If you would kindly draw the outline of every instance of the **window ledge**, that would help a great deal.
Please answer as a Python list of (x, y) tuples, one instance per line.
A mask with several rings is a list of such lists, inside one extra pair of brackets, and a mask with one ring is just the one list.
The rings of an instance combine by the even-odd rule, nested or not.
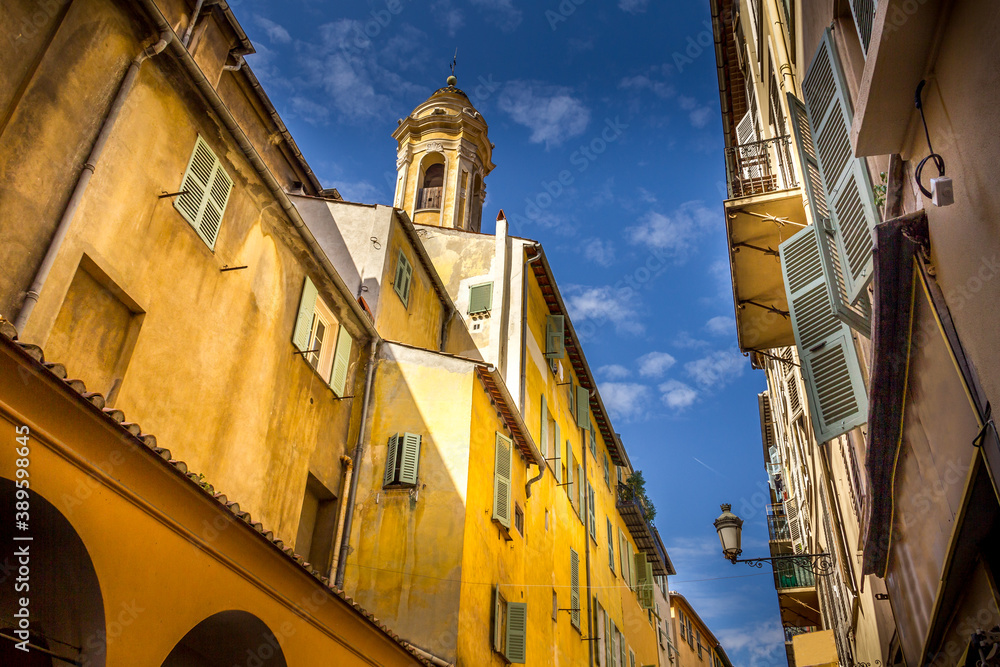
[(498, 529), (499, 533), (504, 540), (508, 542), (513, 541), (513, 538), (509, 529), (502, 524), (498, 519), (494, 518), (492, 520)]

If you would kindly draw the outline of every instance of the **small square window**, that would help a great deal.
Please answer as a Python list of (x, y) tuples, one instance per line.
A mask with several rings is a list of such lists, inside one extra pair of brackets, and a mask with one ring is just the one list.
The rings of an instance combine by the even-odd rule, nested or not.
[(515, 504), (515, 512), (514, 519), (515, 527), (519, 533), (523, 536), (524, 534), (524, 515), (522, 510), (519, 506)]

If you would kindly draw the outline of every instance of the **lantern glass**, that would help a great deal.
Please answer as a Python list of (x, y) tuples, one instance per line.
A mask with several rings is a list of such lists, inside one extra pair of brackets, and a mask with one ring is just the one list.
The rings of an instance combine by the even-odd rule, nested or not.
[(731, 505), (727, 504), (723, 504), (720, 508), (724, 511), (716, 520), (714, 524), (717, 530), (722, 548), (723, 554), (727, 559), (734, 560), (741, 554), (741, 532), (743, 520), (731, 512)]

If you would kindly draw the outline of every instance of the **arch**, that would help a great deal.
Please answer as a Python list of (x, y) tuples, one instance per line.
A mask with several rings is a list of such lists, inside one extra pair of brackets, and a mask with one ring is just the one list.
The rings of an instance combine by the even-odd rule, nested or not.
[(258, 667), (288, 667), (278, 639), (263, 621), (249, 612), (238, 610), (230, 610), (216, 613), (201, 621), (181, 638), (164, 661), (161, 667), (231, 667), (235, 665), (254, 665)]
[(475, 232), (481, 231), (482, 208), (483, 209), (485, 194), (482, 174), (477, 170), (473, 181), (472, 190), (472, 207), (470, 225), (470, 229)]
[(420, 162), (418, 182), (414, 211), (421, 210), (440, 210), (443, 201), (444, 183), (446, 172), (446, 161), (444, 155), (438, 152), (432, 152), (424, 155)]
[[(8, 535), (3, 541), (2, 565), (10, 568), (7, 581), (0, 589), (0, 618), (4, 619), (0, 633), (29, 643), (29, 653), (16, 648), (14, 641), (0, 637), (0, 664), (37, 667), (66, 664), (72, 661), (92, 667), (103, 667), (106, 663), (106, 644), (113, 639), (111, 628), (106, 628), (103, 598), (95, 568), (85, 545), (67, 518), (44, 497), (30, 489), (27, 495), (31, 541), (14, 540), (18, 535)], [(25, 489), (17, 487), (12, 479), (0, 478), (0, 507), (15, 508), (15, 502), (25, 502)], [(29, 600), (27, 628), (19, 617), (21, 597)], [(18, 583), (25, 583), (31, 588), (18, 590)], [(26, 547), (26, 565), (21, 555)]]

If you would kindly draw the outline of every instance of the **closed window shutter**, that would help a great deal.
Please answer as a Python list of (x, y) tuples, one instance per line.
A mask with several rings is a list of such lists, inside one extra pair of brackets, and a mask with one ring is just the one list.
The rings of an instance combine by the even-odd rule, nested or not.
[(338, 335), (334, 355), (334, 359), (330, 383), (332, 389), (338, 397), (343, 397), (346, 386), (348, 372), (353, 341), (350, 335), (344, 326), (341, 326)]
[(627, 665), (626, 658), (627, 660), (627, 646), (625, 638), (623, 634), (619, 630), (619, 638), (620, 660), (621, 667), (626, 667)]
[(874, 21), (876, 12), (877, 0), (851, 0), (850, 3), (860, 42), (866, 57), (868, 53), (872, 36)]
[(405, 433), (403, 437), (403, 441), (400, 468), (400, 483), (415, 485), (417, 482), (417, 477), (419, 462), (419, 457), (421, 442), (421, 436), (409, 433)]
[(572, 506), (574, 499), (574, 486), (575, 482), (574, 477), (574, 461), (572, 449), (568, 440), (566, 442), (566, 464), (567, 477), (565, 489)]
[(577, 413), (575, 384), (571, 383), (568, 385), (569, 391), (569, 407), (571, 415), (575, 417)]
[(867, 397), (859, 362), (850, 329), (831, 312), (820, 262), (816, 226), (808, 226), (778, 246), (792, 324), (801, 362), (801, 370), (806, 386), (812, 421), (817, 441), (822, 443), (867, 422)]
[(499, 592), (499, 586), (493, 586), (493, 647), (495, 651), (500, 652), (503, 647), (503, 642), (505, 638), (502, 634), (504, 631), (501, 621), (503, 617), (503, 611), (501, 607), (502, 601)]
[(196, 231), (209, 247), (214, 249), (221, 222), (231, 191), (233, 183), (213, 151), (199, 135), (182, 180), (181, 191), (187, 191), (175, 200), (174, 206)]
[(546, 351), (545, 356), (548, 358), (563, 358), (565, 350), (564, 327), (564, 316), (560, 315), (550, 315), (547, 317), (546, 330)]
[(597, 537), (595, 501), (595, 494), (593, 486), (588, 481), (588, 513), (589, 529), (591, 537), (596, 541)]
[(506, 527), (510, 527), (511, 471), (512, 460), (511, 462), (512, 445), (511, 440), (496, 432), (495, 447), (495, 470), (493, 518)]
[(855, 303), (865, 289), (872, 275), (873, 255), (872, 231), (878, 222), (873, 191), (864, 158), (854, 158), (850, 140), (850, 132), (853, 116), (849, 94), (832, 39), (832, 32), (827, 28), (802, 85), (805, 104), (833, 227), (834, 239), (841, 263), (849, 303)]
[(582, 522), (585, 512), (585, 494), (583, 472), (582, 465), (577, 464), (576, 486), (578, 493), (578, 505), (579, 515)]
[(307, 352), (309, 348), (311, 330), (318, 291), (311, 279), (307, 275), (304, 280), (299, 307), (293, 332), (292, 342), (300, 352)]
[(555, 452), (555, 475), (557, 483), (562, 483), (562, 478), (561, 463), (562, 457), (561, 453), (562, 449), (562, 445), (560, 435), (560, 428), (557, 421), (554, 425), (554, 443), (556, 451)]
[(405, 305), (408, 305), (412, 275), (412, 266), (401, 249), (398, 254), (394, 283), (394, 289)]
[(475, 314), (490, 311), (492, 306), (492, 299), (493, 283), (491, 282), (470, 287), (469, 314)]
[(758, 402), (762, 440), (763, 445), (770, 452), (775, 446), (774, 426), (769, 394), (766, 391), (758, 395)]
[(609, 459), (607, 454), (605, 454), (603, 462), (604, 468), (604, 476), (606, 484), (610, 487), (610, 464)]
[(645, 553), (640, 552), (634, 555), (634, 569), (637, 579), (636, 587), (640, 604), (645, 609), (654, 609), (652, 565), (647, 560)]
[(513, 664), (525, 664), (526, 658), (527, 603), (508, 602), (507, 610), (506, 658)]
[(590, 440), (589, 438), (591, 452), (596, 458), (597, 454), (596, 438), (596, 434), (592, 421), (589, 425), (589, 430)]
[(539, 442), (540, 450), (544, 458), (548, 456), (548, 419), (547, 402), (544, 394), (541, 396)]
[(623, 531), (619, 530), (619, 556), (620, 572), (622, 577), (626, 584), (630, 585), (630, 578), (628, 564), (628, 544)]
[(614, 562), (614, 540), (613, 527), (610, 518), (606, 518), (607, 536), (607, 542), (609, 562), (609, 567), (613, 573), (615, 569)]
[(399, 440), (398, 434), (389, 437), (388, 448), (383, 484), (385, 486), (392, 484), (396, 481), (396, 463)]
[(613, 667), (614, 663), (615, 649), (615, 626), (609, 615), (607, 616), (606, 629), (606, 663), (609, 667)]
[(588, 390), (583, 387), (576, 387), (577, 423), (580, 428), (587, 429), (590, 427), (590, 405), (589, 407), (590, 394)]
[(579, 557), (576, 551), (572, 549), (570, 551), (570, 569), (571, 597), (570, 606), (572, 610), (571, 615), (572, 624), (577, 628), (580, 628), (580, 602), (579, 579)]

